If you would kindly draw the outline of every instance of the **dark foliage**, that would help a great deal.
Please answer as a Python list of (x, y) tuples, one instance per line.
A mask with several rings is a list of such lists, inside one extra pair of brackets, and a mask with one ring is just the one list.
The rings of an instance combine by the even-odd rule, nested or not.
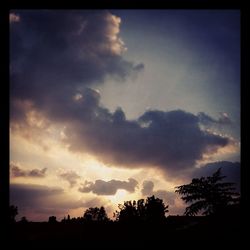
[(152, 196), (147, 198), (146, 201), (143, 199), (138, 200), (136, 203), (135, 199), (132, 203), (132, 201), (125, 201), (123, 205), (119, 204), (118, 207), (121, 211), (116, 211), (115, 218), (116, 216), (116, 220), (124, 222), (135, 222), (139, 221), (158, 222), (162, 221), (165, 219), (165, 215), (168, 211), (168, 204), (166, 207), (165, 205), (161, 199), (157, 198), (156, 199), (154, 195)]
[[(181, 194), (186, 202), (194, 202), (198, 204), (192, 205), (186, 209), (186, 216), (164, 216), (168, 211), (168, 206), (165, 205), (162, 200), (153, 196), (135, 201), (125, 201), (123, 205), (119, 204), (119, 211), (116, 211), (115, 217), (115, 221), (109, 220), (104, 207), (92, 207), (87, 209), (84, 213), (83, 217), (71, 218), (69, 214), (58, 224), (55, 216), (50, 216), (48, 222), (28, 222), (26, 218), (22, 217), (20, 223), (11, 223), (11, 237), (13, 241), (23, 242), (23, 240), (52, 240), (58, 244), (62, 244), (63, 248), (69, 242), (72, 249), (72, 242), (80, 241), (85, 244), (114, 243), (114, 241), (144, 244), (152, 242), (167, 242), (170, 240), (221, 240), (225, 241), (241, 239), (239, 195), (233, 191), (233, 183), (220, 182), (224, 178), (219, 169), (210, 177), (195, 179), (189, 184), (177, 187), (177, 192)], [(17, 207), (11, 205), (12, 222), (17, 214)], [(191, 216), (196, 214), (203, 208), (205, 215), (215, 214), (217, 216)]]
[(52, 224), (57, 223), (56, 216), (50, 216), (48, 222)]
[(176, 192), (182, 195), (182, 199), (187, 203), (193, 203), (185, 209), (185, 215), (189, 216), (191, 215), (195, 215), (202, 211), (202, 215), (220, 214), (227, 210), (229, 206), (233, 206), (239, 204), (239, 194), (234, 191), (235, 190), (234, 183), (226, 182), (220, 182), (226, 177), (221, 175), (221, 169), (218, 169), (212, 176), (206, 177), (197, 178), (193, 179), (191, 183), (186, 185), (178, 186)]
[(92, 207), (86, 210), (83, 217), (86, 221), (108, 221), (108, 218), (105, 210), (103, 206), (99, 208), (97, 207), (92, 208), (94, 207)]
[(25, 224), (29, 223), (28, 222), (27, 218), (24, 216), (23, 216), (20, 221), (20, 223)]

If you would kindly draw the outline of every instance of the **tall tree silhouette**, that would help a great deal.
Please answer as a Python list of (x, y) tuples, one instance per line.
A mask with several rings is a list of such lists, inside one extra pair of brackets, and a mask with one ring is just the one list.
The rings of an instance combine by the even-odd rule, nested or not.
[(208, 177), (194, 178), (190, 184), (188, 184), (176, 187), (176, 192), (183, 196), (181, 198), (187, 203), (193, 203), (187, 207), (184, 214), (189, 216), (195, 215), (202, 211), (203, 211), (203, 215), (217, 214), (221, 212), (229, 206), (239, 203), (239, 193), (235, 192), (234, 183), (228, 182), (221, 182), (226, 176), (221, 176), (221, 169), (219, 168), (213, 175)]

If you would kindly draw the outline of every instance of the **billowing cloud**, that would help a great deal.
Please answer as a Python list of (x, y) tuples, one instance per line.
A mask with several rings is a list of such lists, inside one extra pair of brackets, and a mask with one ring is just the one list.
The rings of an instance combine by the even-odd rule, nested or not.
[[(126, 61), (122, 55), (126, 48), (119, 34), (121, 19), (106, 11), (19, 11), (21, 22), (17, 25), (12, 26), (10, 32), (10, 44), (11, 118), (11, 127), (23, 131), (22, 127), (34, 127), (39, 130), (44, 130), (48, 128), (48, 122), (64, 125), (63, 141), (70, 151), (90, 153), (95, 156), (101, 161), (107, 164), (131, 168), (144, 167), (156, 167), (171, 175), (193, 167), (198, 161), (203, 159), (204, 154), (213, 154), (220, 148), (227, 146), (230, 142), (229, 138), (204, 130), (200, 127), (201, 123), (201, 114), (197, 115), (180, 110), (167, 111), (149, 110), (134, 120), (128, 120), (123, 110), (119, 108), (113, 113), (101, 105), (101, 95), (94, 87), (103, 82), (108, 77), (115, 77), (119, 79), (124, 79), (128, 76), (143, 69), (144, 65)], [(75, 184), (76, 176), (70, 177), (66, 175), (61, 177), (69, 180), (71, 186)]]
[(126, 49), (122, 40), (119, 35), (121, 19), (107, 11), (102, 10), (90, 11), (85, 10), (79, 11), (62, 11), (41, 10), (37, 11), (31, 10), (22, 11), (18, 11), (18, 15), (22, 19), (18, 26), (14, 25), (10, 27), (10, 69), (11, 91), (11, 113), (12, 119), (22, 118), (22, 112), (17, 115), (18, 107), (16, 100), (29, 101), (36, 107), (42, 110), (51, 110), (50, 114), (52, 117), (58, 112), (58, 116), (63, 115), (66, 107), (68, 114), (73, 111), (71, 103), (73, 97), (85, 87), (94, 84), (100, 84), (109, 76), (113, 76), (120, 80), (124, 79), (128, 76), (143, 69), (143, 64), (136, 64), (123, 59), (122, 54)]
[(44, 177), (46, 176), (46, 172), (47, 168), (40, 169), (24, 170), (18, 166), (12, 163), (10, 163), (11, 177), (40, 177)]
[(10, 23), (19, 22), (20, 20), (20, 16), (14, 13), (10, 13), (9, 16), (9, 21)]
[(177, 196), (176, 195), (174, 191), (172, 192), (164, 190), (154, 190), (154, 184), (152, 181), (146, 180), (145, 180), (142, 185), (142, 187), (141, 192), (143, 196), (150, 196), (154, 195), (156, 197), (161, 199), (168, 205), (174, 206), (175, 204), (175, 200)]
[[(136, 120), (127, 120), (125, 114), (121, 108), (117, 109), (114, 113), (109, 112), (108, 110), (97, 105), (98, 101), (97, 97), (95, 97), (96, 102), (92, 102), (91, 106), (88, 106), (91, 111), (87, 112), (88, 120), (82, 115), (83, 123), (75, 123), (65, 129), (65, 136), (64, 140), (72, 151), (82, 151), (86, 150), (95, 154), (100, 160), (110, 164), (120, 165), (132, 168), (140, 166), (141, 167), (154, 166), (170, 173), (193, 167), (197, 161), (202, 159), (204, 154), (214, 154), (219, 148), (227, 146), (230, 142), (228, 138), (201, 129), (199, 125), (199, 119), (196, 115), (180, 110), (176, 110), (167, 112), (155, 110), (146, 112)], [(93, 91), (93, 98), (96, 94)]]
[(71, 187), (75, 186), (77, 182), (77, 179), (81, 178), (80, 177), (77, 173), (71, 170), (72, 171), (66, 171), (58, 175), (61, 177), (61, 178), (69, 182), (70, 186)]
[(112, 180), (109, 181), (97, 180), (94, 182), (85, 181), (85, 183), (79, 189), (80, 192), (92, 192), (98, 195), (115, 195), (118, 189), (123, 189), (128, 191), (129, 192), (134, 192), (136, 187), (138, 183), (135, 179), (131, 178), (129, 178), (128, 181)]

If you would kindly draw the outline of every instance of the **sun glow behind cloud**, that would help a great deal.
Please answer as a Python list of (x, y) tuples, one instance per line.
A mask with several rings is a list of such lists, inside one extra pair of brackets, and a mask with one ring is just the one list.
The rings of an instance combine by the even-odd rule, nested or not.
[[(29, 177), (20, 177), (16, 178), (12, 177), (10, 180), (11, 184), (34, 185), (43, 185), (47, 187), (63, 187), (64, 191), (63, 193), (45, 201), (50, 203), (50, 208), (48, 212), (53, 210), (58, 212), (58, 218), (62, 219), (64, 215), (71, 214), (71, 216), (81, 216), (87, 207), (82, 206), (74, 208), (70, 208), (62, 211), (57, 210), (61, 203), (65, 204), (67, 200), (70, 202), (79, 200), (86, 201), (97, 198), (100, 199), (100, 204), (108, 207), (108, 215), (112, 218), (114, 211), (118, 209), (118, 204), (122, 204), (124, 200), (136, 200), (142, 198), (140, 190), (141, 188), (140, 184), (132, 194), (123, 189), (118, 189), (115, 195), (106, 195), (100, 196), (89, 193), (80, 193), (78, 190), (80, 183), (86, 180), (94, 181), (98, 179), (109, 181), (113, 179), (122, 180), (126, 180), (131, 177), (135, 178), (141, 183), (146, 179), (154, 177), (157, 188), (166, 189), (167, 186), (172, 187), (173, 183), (162, 181), (162, 174), (154, 170), (133, 169), (129, 170), (125, 168), (117, 168), (114, 166), (107, 166), (103, 163), (98, 161), (95, 157), (88, 154), (79, 154), (68, 151), (66, 146), (61, 144), (56, 125), (51, 125), (50, 130), (50, 134), (45, 133), (40, 135), (43, 139), (43, 144), (40, 143), (36, 140), (31, 140), (37, 136), (34, 134), (28, 137), (22, 134), (22, 131), (13, 130), (10, 137), (11, 151), (11, 160), (22, 169), (26, 171), (30, 171), (34, 168), (48, 168), (47, 175), (43, 178), (36, 179)], [(66, 171), (73, 171), (81, 177), (76, 180), (76, 185), (72, 187), (63, 179), (59, 176)], [(29, 210), (21, 210), (27, 217), (33, 220), (42, 220), (48, 215), (41, 213), (27, 214)], [(53, 131), (57, 134), (53, 136)], [(45, 151), (44, 144), (47, 146)], [(35, 121), (31, 124), (37, 124)]]
[[(174, 207), (169, 210), (173, 213), (183, 210), (183, 203), (173, 195), (174, 187), (188, 181), (196, 167), (211, 161), (230, 159), (239, 159), (240, 151), (239, 143), (232, 134), (239, 132), (231, 120), (231, 116), (239, 111), (230, 108), (238, 98), (236, 94), (238, 89), (237, 78), (227, 74), (223, 67), (219, 67), (220, 71), (209, 62), (215, 61), (218, 66), (221, 61), (216, 57), (218, 50), (209, 44), (215, 42), (209, 39), (207, 44), (202, 41), (196, 41), (198, 46), (193, 49), (192, 34), (200, 30), (188, 19), (187, 23), (168, 22), (169, 14), (164, 16), (159, 11), (159, 20), (155, 24), (153, 19), (158, 18), (158, 14), (149, 19), (141, 16), (139, 12), (134, 16), (128, 10), (124, 22), (118, 14), (114, 14), (109, 11), (22, 11), (10, 13), (11, 31), (11, 101), (10, 156), (13, 174), (10, 180), (16, 193), (21, 197), (22, 192), (34, 200), (36, 211), (29, 213), (32, 209), (29, 199), (19, 200), (20, 204), (29, 206), (23, 215), (41, 219), (54, 213), (61, 217), (69, 213), (73, 216), (81, 216), (84, 209), (93, 206), (105, 206), (110, 216), (117, 208), (117, 204), (124, 201), (142, 198), (142, 190), (144, 181), (155, 183), (153, 193), (161, 196)], [(235, 81), (231, 86), (235, 91), (230, 91), (220, 99), (216, 98), (227, 82), (227, 76)], [(122, 24), (131, 26), (129, 17), (135, 18), (133, 25), (127, 30), (122, 30)], [(185, 31), (192, 27), (190, 34), (180, 31), (180, 23)], [(84, 187), (84, 183), (91, 183), (88, 193)], [(232, 105), (225, 105), (232, 96)], [(219, 118), (213, 118), (208, 113), (216, 116), (221, 111)], [(100, 192), (100, 187), (107, 188), (106, 192)], [(55, 22), (46, 25), (52, 17)], [(191, 20), (197, 13), (191, 12)], [(208, 32), (214, 40), (213, 34), (208, 28)], [(213, 53), (206, 53), (209, 47)], [(176, 18), (182, 20), (182, 15)], [(224, 131), (224, 125), (229, 128)], [(128, 45), (124, 42), (128, 38)], [(127, 46), (129, 50), (126, 57)]]
[[(145, 171), (143, 168), (128, 169), (113, 165), (108, 165), (98, 160), (95, 156), (88, 153), (76, 153), (68, 150), (67, 146), (64, 142), (64, 131), (65, 127), (49, 121), (39, 114), (34, 111), (28, 111), (26, 116), (27, 122), (27, 128), (17, 127), (14, 123), (10, 133), (11, 156), (12, 161), (26, 171), (30, 171), (35, 168), (48, 168), (47, 174), (44, 178), (36, 179), (28, 177), (11, 178), (11, 184), (27, 184), (25, 185), (35, 184), (44, 185), (48, 187), (52, 186), (64, 187), (64, 192), (56, 197), (46, 201), (50, 203), (50, 208), (59, 207), (61, 203), (65, 204), (65, 199), (72, 203), (72, 200), (78, 204), (75, 208), (69, 208), (62, 211), (57, 210), (60, 218), (67, 214), (80, 216), (87, 207), (84, 207), (84, 201), (94, 199), (98, 199), (98, 203), (108, 207), (108, 213), (111, 218), (114, 211), (118, 209), (117, 205), (122, 203), (126, 200), (136, 200), (142, 198), (141, 189), (141, 185), (144, 180), (153, 180), (155, 184), (155, 190), (169, 190), (174, 193), (174, 187), (180, 184), (185, 180), (184, 176), (179, 175), (177, 179), (164, 174), (153, 166)], [(130, 193), (123, 189), (118, 189), (114, 195), (99, 195), (88, 193), (80, 193), (78, 189), (79, 185), (87, 180), (89, 181), (102, 180), (107, 182), (113, 179), (120, 180), (126, 180), (130, 178), (135, 178), (139, 183), (134, 193)], [(232, 143), (225, 148), (218, 150), (216, 154), (205, 154), (203, 160), (197, 164), (204, 164), (212, 160), (216, 160), (226, 154), (235, 153), (237, 148), (235, 143)], [(75, 179), (75, 184), (71, 185), (67, 180), (60, 177), (63, 174), (72, 172), (80, 177)], [(175, 204), (176, 208), (169, 209), (174, 214), (183, 210), (183, 203), (176, 199)], [(39, 215), (29, 215), (32, 219), (44, 218), (43, 214)], [(216, 133), (210, 130), (210, 133)]]

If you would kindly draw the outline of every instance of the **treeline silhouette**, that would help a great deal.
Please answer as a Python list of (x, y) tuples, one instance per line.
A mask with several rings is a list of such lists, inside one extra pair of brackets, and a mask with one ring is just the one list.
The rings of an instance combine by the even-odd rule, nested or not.
[(58, 222), (56, 216), (50, 216), (47, 222), (30, 222), (24, 217), (17, 223), (15, 219), (18, 213), (18, 208), (12, 204), (10, 208), (11, 235), (13, 240), (58, 240), (62, 241), (69, 240), (81, 240), (85, 241), (100, 240), (138, 240), (144, 240), (148, 241), (155, 240), (173, 240), (180, 239), (195, 240), (210, 239), (214, 240), (223, 239), (238, 240), (240, 237), (240, 194), (235, 192), (234, 183), (222, 182), (225, 177), (221, 175), (221, 169), (218, 169), (212, 176), (193, 179), (191, 183), (176, 187), (176, 191), (186, 203), (191, 204), (187, 207), (183, 216), (167, 216), (169, 206), (164, 204), (163, 200), (153, 196), (135, 201), (126, 201), (122, 204), (117, 205), (119, 210), (115, 211), (113, 221), (108, 217), (104, 207), (91, 207), (86, 210), (82, 217), (72, 218), (69, 215)]

